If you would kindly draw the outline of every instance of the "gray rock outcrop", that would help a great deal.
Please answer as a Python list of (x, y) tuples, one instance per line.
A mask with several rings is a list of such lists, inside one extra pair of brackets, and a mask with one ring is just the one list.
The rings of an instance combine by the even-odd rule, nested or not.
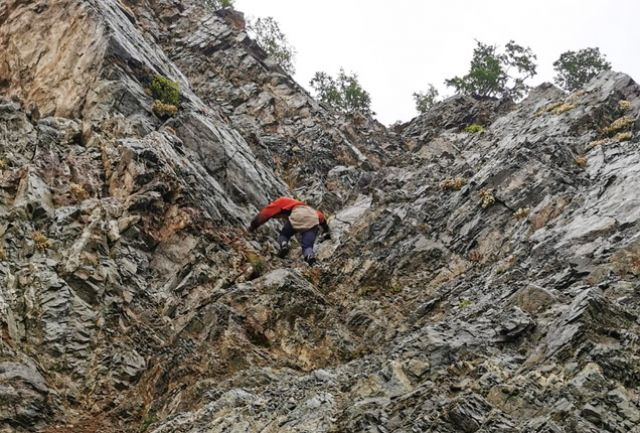
[[(624, 73), (605, 72), (576, 93), (566, 94), (548, 83), (535, 89), (519, 104), (454, 97), (391, 132), (368, 118), (343, 118), (323, 108), (246, 35), (242, 14), (229, 9), (214, 11), (201, 1), (7, 1), (0, 6), (0, 432), (419, 432), (640, 432), (640, 238), (640, 86)], [(334, 238), (318, 245), (319, 266), (306, 267), (295, 252), (287, 260), (275, 257), (275, 223), (251, 237), (244, 229), (259, 207), (282, 194), (296, 195), (327, 211)], [(166, 120), (154, 115), (148, 86), (156, 74), (178, 82), (182, 94), (177, 115)], [(474, 134), (463, 131), (468, 124), (482, 123), (486, 131)]]

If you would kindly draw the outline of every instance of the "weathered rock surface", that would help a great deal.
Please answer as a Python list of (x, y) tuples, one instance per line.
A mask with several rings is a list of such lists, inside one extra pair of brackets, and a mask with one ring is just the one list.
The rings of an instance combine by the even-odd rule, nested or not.
[[(213, 12), (199, 1), (7, 1), (0, 3), (0, 431), (5, 432), (393, 432), (640, 432), (640, 242), (638, 235), (640, 212), (640, 87), (625, 74), (605, 73), (571, 96), (550, 85), (541, 85), (518, 105), (454, 96), (391, 133), (370, 119), (345, 119), (329, 114), (247, 37), (241, 14), (228, 10)], [(274, 257), (273, 226), (251, 238), (243, 229), (258, 208), (279, 194), (295, 194), (329, 210), (334, 239), (319, 245), (320, 266), (304, 267), (295, 253), (287, 260)], [(182, 94), (178, 115), (166, 121), (155, 117), (146, 87), (156, 73), (178, 81)], [(624, 115), (629, 136), (614, 136), (607, 128)], [(463, 133), (469, 123), (483, 123), (485, 133)]]

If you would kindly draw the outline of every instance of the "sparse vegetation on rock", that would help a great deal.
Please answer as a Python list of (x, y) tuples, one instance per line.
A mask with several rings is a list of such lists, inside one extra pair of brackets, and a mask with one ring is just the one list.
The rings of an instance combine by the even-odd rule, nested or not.
[(159, 100), (155, 100), (152, 109), (154, 113), (157, 116), (162, 119), (175, 116), (178, 112), (178, 108), (174, 105), (166, 103), (164, 103)]
[(165, 119), (177, 115), (180, 98), (180, 92), (178, 83), (159, 75), (153, 76), (153, 78), (149, 86), (149, 90), (155, 99), (151, 109), (155, 115), (162, 119)]
[(33, 231), (31, 234), (31, 239), (33, 240), (35, 245), (37, 249), (42, 251), (46, 250), (51, 247), (51, 245), (50, 241), (44, 233), (40, 231)]
[(579, 155), (575, 157), (575, 164), (582, 168), (586, 167), (588, 163), (588, 159), (586, 156), (582, 155)]
[(608, 126), (603, 129), (603, 134), (610, 136), (619, 133), (632, 128), (635, 122), (635, 120), (632, 116), (626, 115), (615, 120)]
[(633, 136), (633, 134), (630, 130), (625, 132), (620, 132), (615, 134), (612, 140), (620, 142), (631, 140)]
[(464, 132), (472, 134), (483, 133), (485, 132), (485, 128), (482, 125), (474, 123), (469, 125), (468, 125), (464, 128)]
[[(545, 83), (520, 102), (457, 94), (391, 131), (364, 115), (331, 115), (268, 58), (247, 35), (240, 12), (212, 9), (201, 2), (40, 2), (6, 0), (0, 8), (0, 48), (0, 155), (7, 163), (0, 180), (0, 431), (16, 433), (265, 432), (478, 432), (613, 433), (633, 431), (639, 420), (638, 384), (640, 233), (640, 156), (636, 124), (619, 118), (639, 119), (640, 87), (629, 76), (609, 70), (569, 96)], [(287, 258), (276, 258), (279, 223), (273, 220), (261, 233), (248, 233), (247, 226), (266, 203), (283, 194), (293, 195), (326, 213), (333, 237), (316, 241), (317, 264), (302, 262), (296, 239)], [(172, 105), (139, 90), (150, 71), (166, 71), (180, 80), (179, 115), (161, 124), (148, 113), (151, 101)], [(607, 143), (589, 154), (589, 169), (581, 173), (576, 165), (590, 140)], [(555, 101), (577, 107), (560, 114), (532, 112)], [(471, 123), (490, 127), (490, 133), (467, 135), (462, 130)]]
[(473, 307), (473, 301), (469, 300), (471, 299), (464, 298), (459, 301), (458, 307), (462, 309), (466, 309), (471, 307), (472, 305)]
[(71, 183), (69, 186), (69, 191), (73, 198), (74, 197), (77, 201), (81, 201), (87, 199), (89, 196), (89, 194), (83, 186), (79, 184), (75, 183)]
[(577, 106), (573, 103), (564, 101), (559, 101), (547, 105), (539, 110), (536, 114), (550, 113), (558, 115), (571, 110)]
[(631, 108), (631, 104), (629, 101), (625, 100), (620, 100), (618, 103), (618, 107), (620, 111), (625, 112), (630, 110)]
[(445, 191), (450, 190), (459, 190), (463, 188), (466, 184), (467, 183), (465, 179), (461, 177), (456, 177), (454, 178), (448, 178), (444, 180), (440, 183), (440, 187)]
[(491, 206), (496, 202), (495, 197), (492, 190), (490, 189), (486, 189), (486, 188), (481, 190), (479, 194), (481, 207), (483, 208), (487, 208)]
[(169, 104), (177, 107), (180, 102), (180, 91), (178, 83), (173, 81), (168, 78), (159, 75), (155, 75), (152, 80), (149, 88), (154, 98), (165, 104)]

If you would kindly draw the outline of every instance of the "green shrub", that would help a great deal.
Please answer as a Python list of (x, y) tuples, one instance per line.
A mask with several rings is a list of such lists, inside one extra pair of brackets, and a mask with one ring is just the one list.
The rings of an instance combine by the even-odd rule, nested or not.
[(263, 259), (257, 254), (253, 252), (247, 252), (246, 254), (247, 262), (250, 264), (251, 268), (250, 278), (253, 279), (261, 276), (264, 272), (266, 265)]
[(180, 92), (178, 83), (157, 74), (152, 80), (149, 88), (154, 98), (165, 104), (169, 104), (178, 107), (180, 100)]
[(485, 133), (485, 129), (482, 125), (474, 123), (469, 125), (464, 128), (464, 132), (472, 134), (479, 133)]
[(459, 305), (458, 305), (460, 309), (465, 309), (470, 307), (474, 305), (473, 301), (470, 300), (466, 298), (462, 298), (459, 302)]

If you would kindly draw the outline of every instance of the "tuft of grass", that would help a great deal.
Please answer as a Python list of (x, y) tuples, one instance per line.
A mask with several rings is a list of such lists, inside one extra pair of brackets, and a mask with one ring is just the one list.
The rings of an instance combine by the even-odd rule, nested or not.
[(491, 206), (495, 203), (496, 200), (494, 195), (493, 194), (492, 190), (488, 189), (482, 189), (479, 194), (480, 198), (480, 203), (482, 208), (487, 208)]
[(604, 139), (600, 139), (592, 141), (587, 145), (585, 149), (588, 151), (596, 147), (612, 143), (613, 141), (612, 139), (606, 138)]
[(573, 109), (577, 106), (572, 102), (558, 101), (560, 102), (555, 102), (547, 105), (543, 107), (536, 112), (536, 115), (540, 115), (544, 113), (561, 114)]
[(461, 177), (456, 177), (454, 178), (448, 178), (441, 182), (440, 185), (441, 189), (445, 191), (450, 190), (459, 190), (467, 184), (465, 183), (467, 183), (465, 179)]
[(75, 183), (71, 183), (69, 187), (69, 193), (78, 201), (82, 201), (88, 198), (89, 194), (83, 186), (79, 184)]
[(610, 262), (615, 273), (621, 276), (640, 276), (640, 253), (636, 250), (629, 250), (616, 253), (612, 258), (611, 256)]
[(500, 262), (496, 268), (495, 271), (497, 275), (501, 275), (509, 270), (513, 267), (517, 260), (516, 256), (510, 255), (505, 259)]
[(0, 261), (5, 261), (7, 258), (7, 254), (5, 249), (4, 246), (0, 246)]
[(474, 303), (470, 300), (467, 298), (462, 298), (459, 302), (458, 306), (460, 307), (458, 308), (464, 309), (468, 308), (474, 305)]
[(631, 108), (631, 104), (629, 101), (625, 100), (620, 100), (618, 103), (618, 109), (623, 112), (629, 111)]
[(402, 292), (404, 288), (404, 287), (400, 285), (390, 285), (387, 287), (387, 291), (394, 294), (398, 294)]
[(468, 125), (464, 128), (464, 132), (472, 134), (480, 133), (484, 133), (486, 131), (484, 127), (479, 124), (473, 123), (469, 125)]
[(484, 257), (484, 256), (479, 250), (475, 249), (469, 252), (468, 256), (468, 260), (474, 263), (478, 263), (482, 261)]
[(175, 116), (177, 113), (178, 109), (176, 105), (164, 103), (159, 100), (155, 100), (152, 109), (153, 111), (159, 118), (164, 119)]
[(149, 88), (154, 98), (165, 104), (169, 104), (178, 107), (180, 100), (180, 94), (179, 85), (175, 82), (167, 78), (160, 75), (155, 75), (153, 78)]
[(629, 141), (633, 137), (633, 133), (629, 131), (625, 131), (627, 132), (620, 132), (616, 134), (613, 138), (613, 140), (618, 142)]
[(155, 411), (152, 410), (147, 413), (143, 419), (140, 428), (140, 433), (145, 433), (153, 423), (154, 423), (159, 420), (158, 419), (156, 415)]
[(574, 158), (576, 165), (577, 165), (582, 168), (586, 167), (588, 163), (588, 159), (587, 157), (582, 155), (579, 155)]
[(528, 207), (522, 207), (520, 208), (514, 212), (514, 217), (517, 219), (523, 219), (528, 217), (530, 213), (530, 208)]
[(577, 107), (574, 102), (570, 102), (580, 95), (576, 94), (572, 95), (565, 101), (552, 102), (551, 104), (548, 104), (541, 108), (536, 112), (536, 116), (546, 113), (557, 114), (561, 114)]
[(257, 278), (263, 274), (266, 266), (264, 260), (258, 254), (251, 252), (246, 253), (247, 260), (251, 267), (251, 278)]
[(565, 112), (569, 111), (575, 108), (576, 106), (575, 104), (571, 103), (563, 103), (553, 108), (551, 111), (552, 114), (561, 114)]
[(0, 170), (5, 170), (8, 166), (8, 165), (5, 159), (1, 158), (0, 159)]
[(577, 99), (585, 95), (586, 95), (587, 92), (586, 91), (581, 89), (569, 95), (570, 96), (566, 99), (569, 101), (573, 102)]
[(608, 136), (611, 136), (617, 133), (631, 128), (635, 121), (633, 117), (629, 115), (625, 115), (613, 121), (610, 125), (603, 129), (602, 133)]
[(46, 236), (45, 234), (40, 231), (35, 231), (31, 233), (31, 237), (35, 244), (36, 248), (42, 251), (46, 250), (46, 249), (50, 248), (51, 244), (49, 240)]
[(541, 114), (549, 112), (554, 109), (562, 105), (564, 103), (562, 101), (558, 102), (551, 103), (545, 106), (540, 108), (536, 113), (536, 115), (541, 115)]

